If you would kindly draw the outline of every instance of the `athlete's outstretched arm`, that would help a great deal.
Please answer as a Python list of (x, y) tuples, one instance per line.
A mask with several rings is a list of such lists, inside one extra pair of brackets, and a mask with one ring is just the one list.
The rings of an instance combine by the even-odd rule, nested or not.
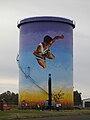
[(62, 36), (56, 36), (53, 38), (52, 39), (50, 43), (48, 45), (48, 49), (57, 39), (61, 39), (61, 41), (64, 37), (64, 35), (60, 35)]

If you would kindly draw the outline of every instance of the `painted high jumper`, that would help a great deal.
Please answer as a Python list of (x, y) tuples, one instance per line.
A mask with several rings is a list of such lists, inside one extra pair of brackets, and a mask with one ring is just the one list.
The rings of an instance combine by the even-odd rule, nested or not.
[(60, 40), (62, 40), (64, 37), (64, 35), (59, 36), (55, 36), (54, 38), (49, 37), (51, 36), (46, 35), (44, 38), (43, 42), (42, 42), (38, 45), (36, 49), (33, 53), (36, 57), (36, 59), (40, 65), (44, 68), (46, 68), (46, 58), (50, 59), (54, 59), (55, 57), (50, 51), (50, 49), (49, 49), (55, 41), (59, 39)]

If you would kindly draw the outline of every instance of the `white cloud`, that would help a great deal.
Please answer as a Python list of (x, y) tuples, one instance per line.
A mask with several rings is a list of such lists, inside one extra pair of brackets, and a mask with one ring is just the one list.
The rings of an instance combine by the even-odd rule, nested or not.
[(10, 85), (18, 85), (18, 80), (16, 79), (0, 79), (0, 86), (1, 84)]
[(13, 92), (18, 93), (18, 79), (13, 79), (5, 78), (7, 79), (3, 78), (0, 78), (0, 93), (5, 92), (8, 90), (9, 91)]

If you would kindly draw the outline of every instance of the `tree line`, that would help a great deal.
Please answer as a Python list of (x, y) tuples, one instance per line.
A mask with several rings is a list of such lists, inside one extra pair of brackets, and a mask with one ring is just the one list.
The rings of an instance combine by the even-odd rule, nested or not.
[(0, 95), (0, 100), (4, 100), (6, 103), (7, 104), (14, 105), (18, 105), (18, 93), (13, 93), (15, 92), (6, 91), (8, 92), (5, 92), (1, 94)]
[[(6, 91), (8, 92), (5, 92), (1, 94), (0, 95), (0, 100), (4, 100), (7, 104), (14, 105), (18, 105), (18, 93), (13, 93), (15, 92)], [(82, 105), (82, 102), (81, 93), (77, 92), (79, 91), (74, 91), (73, 94), (74, 98), (73, 96), (74, 100), (74, 105), (77, 106)]]

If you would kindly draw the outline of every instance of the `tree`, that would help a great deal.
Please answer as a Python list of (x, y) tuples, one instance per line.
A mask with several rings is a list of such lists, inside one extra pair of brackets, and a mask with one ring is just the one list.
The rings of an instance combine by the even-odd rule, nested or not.
[(57, 94), (53, 94), (53, 98), (55, 102), (58, 102), (63, 98), (64, 94), (61, 89)]
[(4, 99), (2, 100), (6, 101), (7, 104), (12, 104), (17, 105), (18, 103), (18, 94), (13, 93), (13, 92), (8, 91), (6, 92), (5, 92), (1, 94), (0, 95), (0, 100)]
[(79, 91), (75, 91), (73, 92), (74, 96), (74, 105), (77, 106), (82, 105), (81, 93), (77, 92)]

